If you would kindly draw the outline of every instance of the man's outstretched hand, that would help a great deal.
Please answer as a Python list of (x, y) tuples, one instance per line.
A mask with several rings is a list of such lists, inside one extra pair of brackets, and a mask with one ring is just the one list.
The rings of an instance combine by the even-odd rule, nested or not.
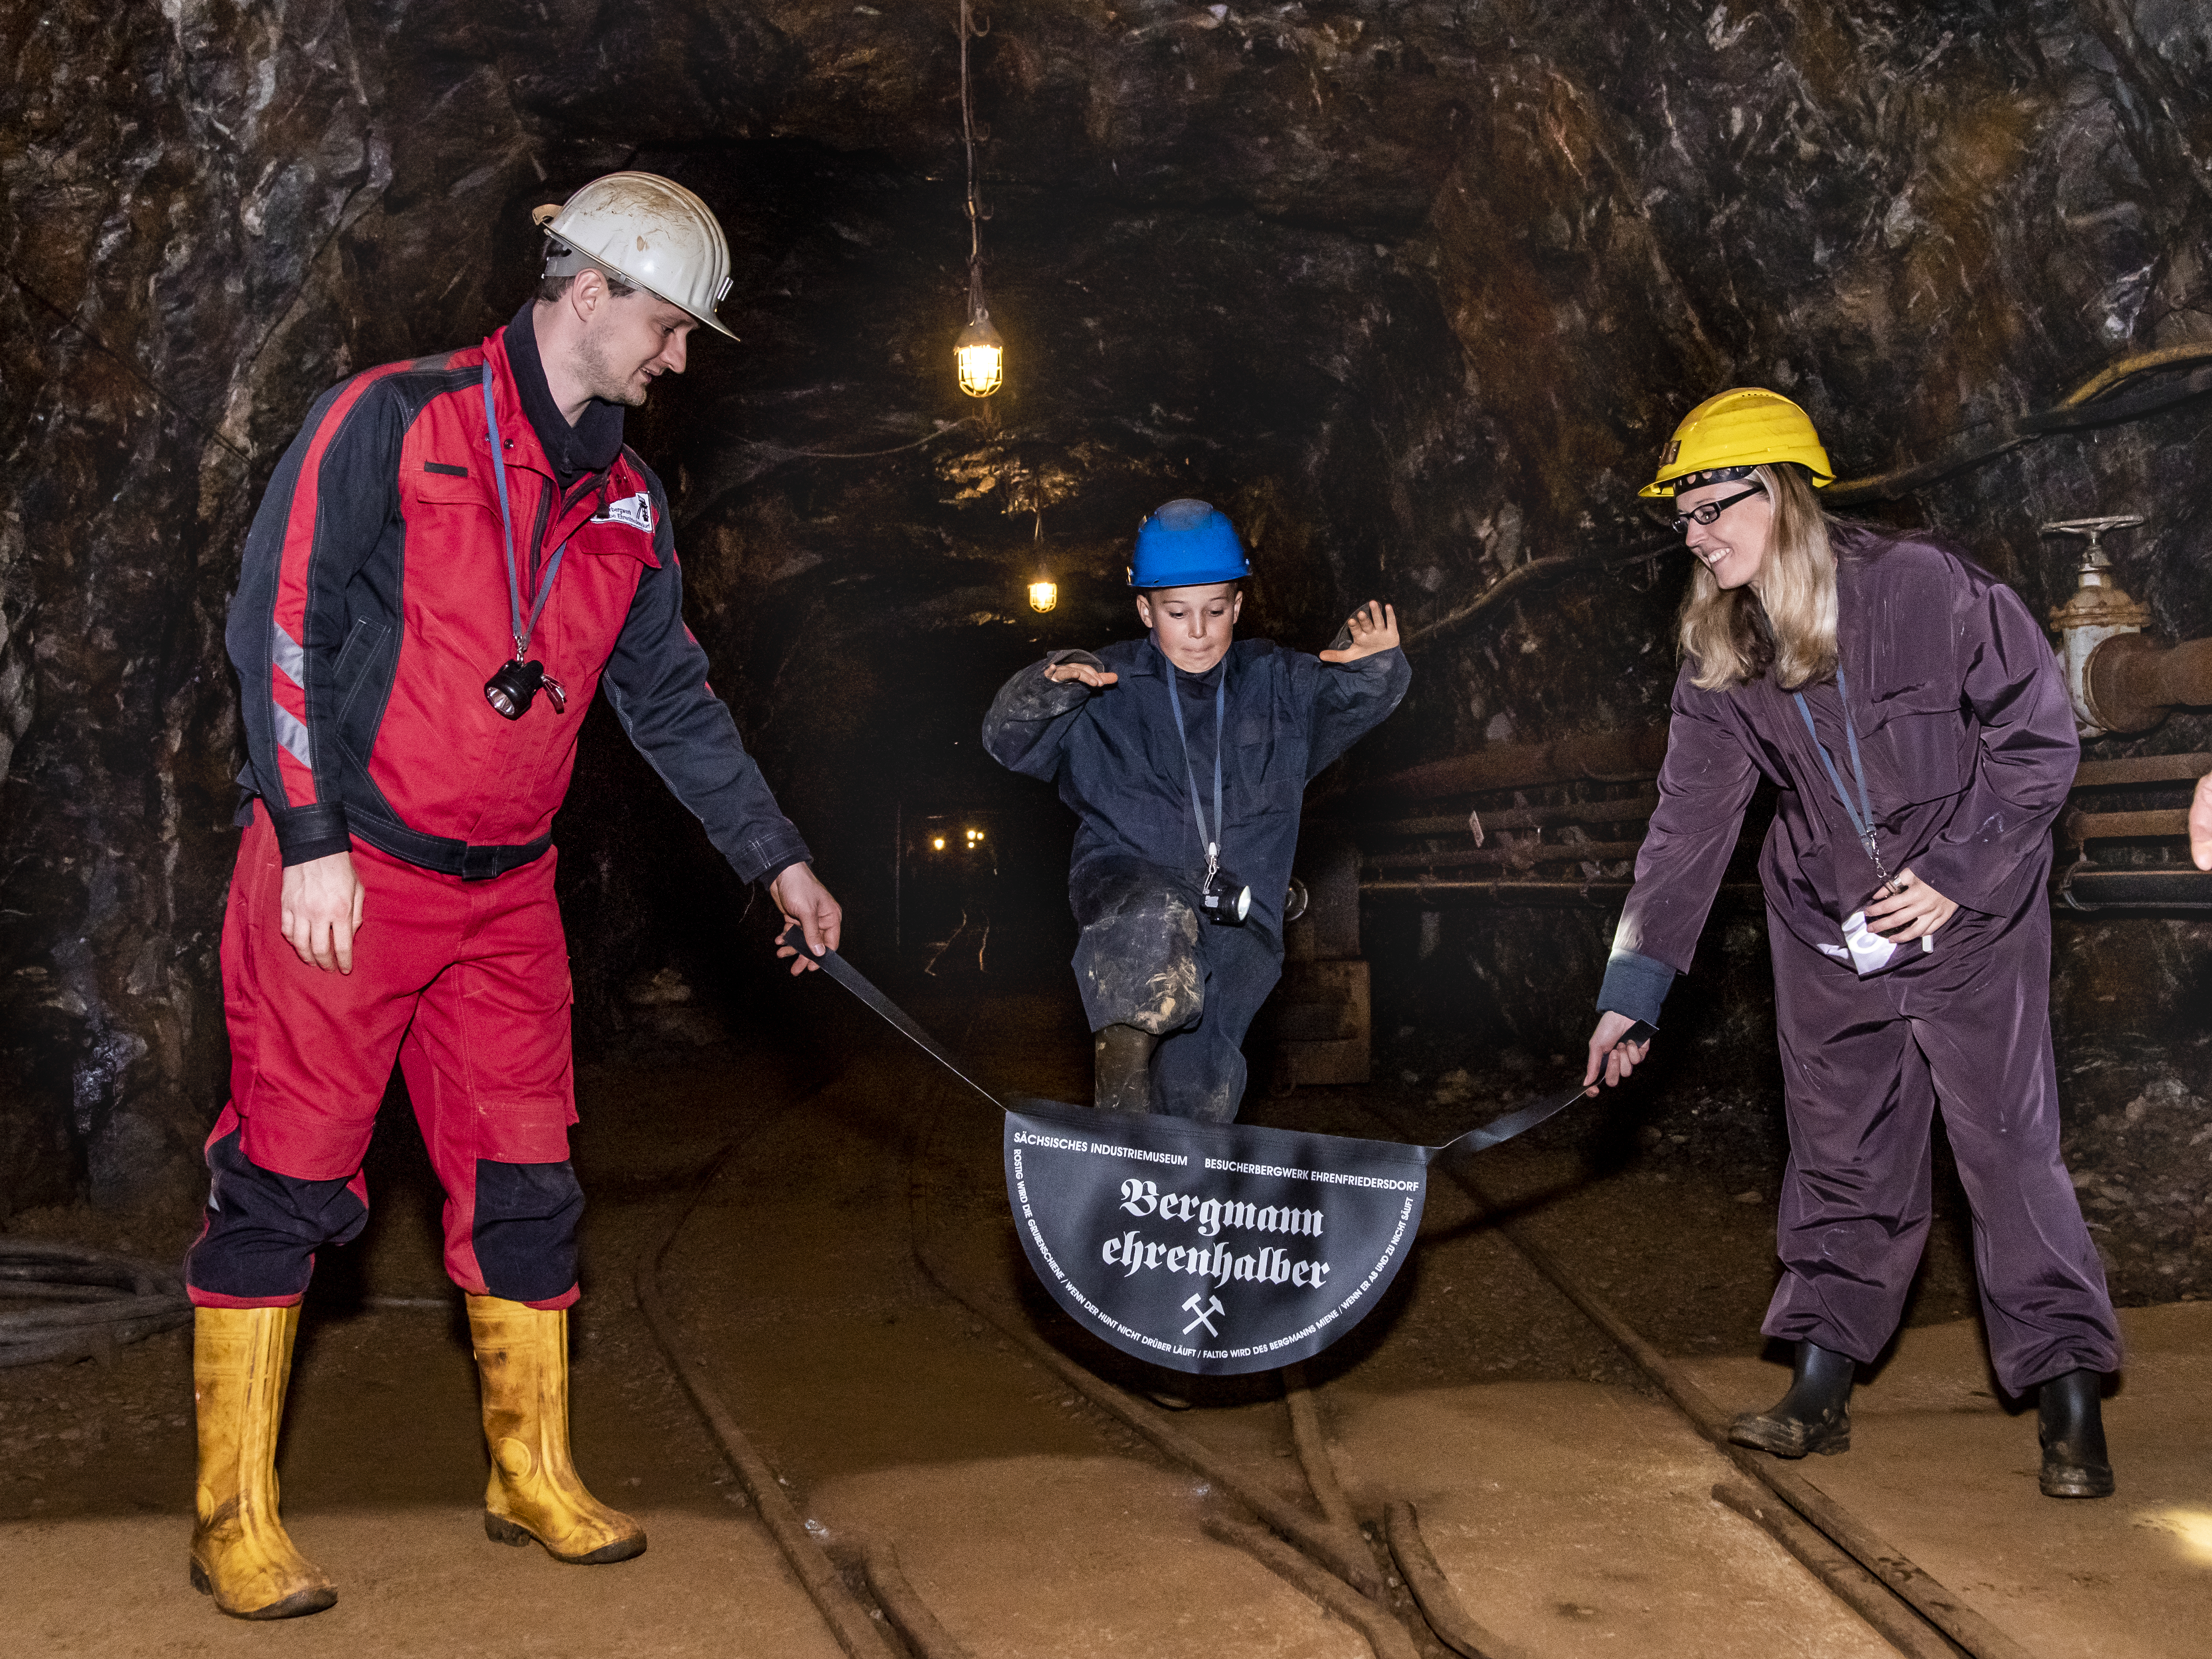
[(283, 869), (280, 893), (280, 930), (305, 964), (349, 975), (353, 965), (353, 941), (363, 921), (365, 890), (354, 868), (349, 852), (342, 851)]
[(1400, 647), (1401, 641), (1394, 607), (1372, 600), (1347, 619), (1352, 642), (1343, 650), (1324, 650), (1318, 654), (1322, 661), (1346, 663)]
[[(834, 951), (840, 946), (842, 908), (813, 875), (809, 866), (803, 862), (787, 866), (771, 884), (769, 890), (787, 925), (798, 923), (811, 951)], [(780, 958), (793, 958), (793, 975), (818, 969), (819, 963), (793, 945), (781, 945), (775, 952)]]

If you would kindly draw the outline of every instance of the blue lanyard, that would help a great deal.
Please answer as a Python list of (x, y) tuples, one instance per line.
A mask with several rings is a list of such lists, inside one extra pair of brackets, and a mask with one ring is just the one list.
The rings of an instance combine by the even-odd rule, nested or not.
[(1171, 710), (1185, 755), (1187, 780), (1200, 840), (1206, 851), (1208, 878), (1218, 868), (1218, 845), (1223, 823), (1222, 750), (1225, 744), (1225, 687), (1227, 674), (1225, 664), (1216, 696), (1217, 742), (1213, 769), (1213, 799), (1214, 833), (1209, 836), (1189, 755), (1188, 739), (1181, 711), (1177, 672), (1172, 662), (1161, 654), (1167, 666)]
[(1848, 751), (1859, 796), (1858, 808), (1854, 808), (1830, 751), (1819, 740), (1808, 708), (1802, 691), (1791, 695), (1851, 826), (1885, 884), (1889, 880), (1876, 848), (1875, 826), (1854, 724), (1849, 713), (1847, 684), (1840, 664), (1836, 673), (1839, 702), (1847, 738)]
[(507, 564), (515, 660), (520, 661), (526, 656), (528, 639), (549, 599), (567, 544), (564, 539), (546, 570), (526, 623), (522, 617), (507, 484), (494, 411), (492, 367), (488, 358), (483, 369), (482, 389), (486, 412), (488, 437), (494, 463), (505, 532)]

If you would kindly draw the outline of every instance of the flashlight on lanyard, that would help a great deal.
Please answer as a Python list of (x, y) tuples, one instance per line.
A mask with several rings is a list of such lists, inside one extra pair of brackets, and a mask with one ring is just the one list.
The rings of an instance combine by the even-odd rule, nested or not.
[(523, 718), (539, 689), (544, 690), (557, 713), (565, 712), (566, 689), (545, 672), (542, 664), (536, 660), (523, 661), (518, 658), (506, 662), (487, 682), (483, 690), (489, 704), (503, 717), (512, 721)]
[(1220, 862), (1218, 840), (1224, 823), (1222, 785), (1222, 749), (1225, 742), (1226, 668), (1216, 690), (1215, 706), (1217, 737), (1213, 768), (1213, 831), (1209, 835), (1190, 758), (1174, 665), (1170, 660), (1168, 692), (1178, 735), (1185, 753), (1187, 781), (1200, 842), (1206, 850), (1206, 868), (1200, 888), (1200, 905), (1210, 921), (1224, 926), (1241, 926), (1249, 915), (1252, 896), (1250, 888)]
[(494, 413), (491, 365), (487, 360), (481, 381), (489, 438), (502, 513), (514, 654), (487, 680), (483, 691), (489, 706), (507, 720), (520, 720), (528, 710), (538, 690), (544, 690), (557, 714), (565, 712), (566, 689), (546, 672), (541, 661), (526, 659), (529, 637), (550, 596), (567, 544), (564, 540), (547, 568), (526, 623), (523, 618), (517, 577), (510, 506), (502, 453)]
[(1201, 903), (1210, 921), (1225, 926), (1241, 926), (1249, 915), (1252, 896), (1250, 886), (1240, 881), (1231, 872), (1210, 859), (1211, 866), (1201, 891)]

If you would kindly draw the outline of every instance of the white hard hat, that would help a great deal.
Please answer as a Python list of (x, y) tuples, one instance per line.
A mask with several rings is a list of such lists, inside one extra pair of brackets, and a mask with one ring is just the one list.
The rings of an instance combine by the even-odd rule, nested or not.
[(617, 172), (587, 183), (563, 204), (539, 206), (532, 216), (550, 238), (546, 274), (562, 276), (588, 266), (599, 269), (686, 311), (700, 322), (731, 338), (738, 337), (714, 316), (714, 308), (731, 289), (730, 260), (723, 234), (713, 214), (698, 197), (670, 179), (645, 172)]

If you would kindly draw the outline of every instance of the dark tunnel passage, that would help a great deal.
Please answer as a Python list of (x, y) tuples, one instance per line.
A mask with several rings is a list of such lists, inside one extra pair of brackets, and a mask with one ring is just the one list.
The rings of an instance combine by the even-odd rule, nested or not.
[[(468, 347), (504, 325), (532, 291), (538, 206), (617, 169), (659, 173), (696, 193), (727, 234), (732, 342), (698, 331), (625, 441), (666, 488), (685, 621), (780, 805), (842, 906), (848, 958), (1004, 1097), (1091, 1098), (1091, 1041), (1070, 961), (1073, 820), (1051, 788), (992, 759), (984, 714), (1009, 677), (1139, 633), (1127, 568), (1139, 523), (1163, 501), (1194, 497), (1234, 521), (1252, 561), (1237, 634), (1313, 653), (1355, 605), (1395, 607), (1411, 685), (1373, 732), (1314, 779), (1297, 868), (1315, 904), (1255, 1024), (1242, 1122), (1287, 1132), (1434, 1144), (1574, 1081), (1653, 810), (1689, 578), (1669, 505), (1638, 498), (1677, 422), (1710, 394), (1760, 386), (1803, 407), (1832, 458), (1834, 511), (1888, 531), (1924, 533), (2015, 590), (2073, 671), (2081, 760), (2053, 830), (2051, 1032), (2063, 1150), (2129, 1358), (2109, 1392), (2122, 1497), (2083, 1521), (2019, 1510), (2034, 1494), (2034, 1401), (2005, 1393), (1984, 1350), (1974, 1220), (1940, 1120), (1928, 1252), (1898, 1337), (1862, 1377), (1860, 1451), (1792, 1465), (2021, 1644), (1979, 1647), (1981, 1626), (1939, 1628), (1944, 1651), (2163, 1654), (2212, 1560), (2202, 1404), (2187, 1382), (2212, 1349), (2212, 879), (2191, 865), (2182, 808), (2212, 768), (2212, 687), (2172, 647), (2212, 637), (2212, 31), (2200, 9), (2157, 0), (1043, 0), (1000, 7), (970, 43), (983, 283), (1006, 349), (1003, 386), (963, 394), (952, 370), (969, 281), (957, 0), (168, 0), (161, 7), (0, 4), (0, 1243), (73, 1241), (169, 1269), (202, 1225), (204, 1144), (231, 1081), (220, 945), (246, 750), (225, 624), (250, 524), (281, 457), (325, 390), (380, 363)], [(441, 1265), (438, 1178), (394, 1075), (368, 1154), (370, 1213), (358, 1242), (324, 1250), (308, 1296), (283, 1454), (287, 1513), (335, 1568), (351, 1553), (339, 1609), (397, 1651), (866, 1651), (772, 1542), (772, 1504), (679, 1375), (685, 1362), (718, 1389), (844, 1590), (898, 1652), (1469, 1652), (1394, 1553), (1395, 1510), (1415, 1504), (1434, 1568), (1497, 1634), (1495, 1650), (1842, 1653), (1887, 1650), (1852, 1596), (1712, 1497), (1739, 1478), (1604, 1310), (1729, 1410), (1765, 1397), (1790, 1362), (1760, 1323), (1791, 1151), (1754, 799), (1694, 959), (1631, 1085), (1431, 1180), (1416, 1254), (1357, 1330), (1287, 1381), (1172, 1376), (1083, 1334), (1030, 1269), (1010, 1220), (997, 1115), (821, 975), (793, 981), (772, 956), (775, 918), (597, 700), (555, 828), (587, 1202), (574, 1317), (577, 1456), (600, 1497), (647, 1517), (644, 1588), (610, 1598), (571, 1574), (518, 1623), (474, 1604), (510, 1561), (444, 1557), (430, 1528), (475, 1551), (471, 1338)], [(17, 1536), (40, 1652), (158, 1650), (216, 1624), (171, 1558), (192, 1505), (191, 1335), (180, 1327), (81, 1363), (0, 1366), (0, 1528)], [(1394, 1635), (1224, 1540), (1325, 1522), (1382, 1576), (1353, 1592)], [(71, 1556), (161, 1565), (84, 1615), (69, 1590)], [(1902, 1471), (1934, 1467), (1969, 1515), (1917, 1495)], [(2125, 515), (2094, 544), (2051, 525)]]

